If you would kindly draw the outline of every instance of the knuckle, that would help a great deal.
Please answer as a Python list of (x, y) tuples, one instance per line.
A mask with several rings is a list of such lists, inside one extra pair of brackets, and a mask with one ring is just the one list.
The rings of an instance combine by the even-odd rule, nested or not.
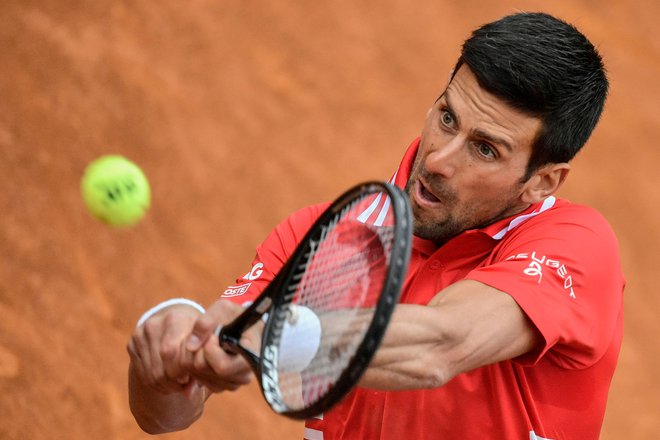
[(212, 315), (208, 314), (204, 314), (199, 317), (196, 322), (195, 325), (196, 328), (203, 331), (211, 331), (215, 326), (216, 318)]
[(178, 345), (169, 341), (163, 341), (160, 347), (160, 355), (162, 359), (167, 360), (171, 360), (177, 357), (178, 351)]
[(228, 359), (228, 355), (221, 350), (213, 351), (205, 350), (205, 357), (207, 360), (209, 366), (214, 373), (218, 375), (227, 375), (228, 369), (230, 363), (230, 359)]
[(198, 372), (202, 372), (206, 371), (207, 367), (206, 359), (200, 356), (196, 356), (193, 360), (192, 363), (192, 367), (194, 371)]
[(145, 374), (144, 377), (144, 381), (149, 387), (153, 388), (157, 388), (158, 384), (157, 380), (156, 380), (155, 376), (154, 376), (150, 374)]
[(134, 328), (134, 329), (131, 334), (130, 339), (131, 340), (136, 340), (141, 338), (143, 333), (143, 327), (141, 326)]
[(145, 335), (150, 336), (151, 336), (159, 332), (161, 326), (157, 319), (150, 319), (143, 323), (143, 331)]
[(140, 357), (140, 353), (144, 352), (146, 349), (147, 343), (141, 338), (132, 337), (129, 341), (126, 347), (129, 354), (135, 357)]
[(194, 366), (192, 357), (188, 356), (184, 356), (179, 360), (182, 370), (194, 371)]
[(220, 393), (226, 390), (226, 387), (217, 383), (214, 383), (209, 381), (205, 381), (204, 380), (203, 385), (212, 392), (215, 393)]
[(238, 378), (238, 383), (239, 381), (240, 385), (247, 385), (251, 383), (252, 378), (252, 374), (250, 373), (246, 373)]
[(180, 310), (179, 309), (175, 309), (168, 313), (164, 318), (165, 324), (168, 325), (177, 324), (187, 319), (189, 319), (189, 315), (188, 315)]
[(231, 383), (226, 385), (226, 390), (231, 391), (235, 391), (239, 389), (241, 385), (239, 384)]

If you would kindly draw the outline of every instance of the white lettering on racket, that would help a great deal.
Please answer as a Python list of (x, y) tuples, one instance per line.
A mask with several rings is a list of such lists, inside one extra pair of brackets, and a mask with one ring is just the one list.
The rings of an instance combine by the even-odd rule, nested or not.
[(286, 410), (286, 406), (283, 404), (281, 395), (279, 391), (277, 366), (278, 352), (278, 348), (270, 345), (265, 347), (262, 362), (262, 387), (264, 396), (273, 409), (277, 412), (282, 412)]

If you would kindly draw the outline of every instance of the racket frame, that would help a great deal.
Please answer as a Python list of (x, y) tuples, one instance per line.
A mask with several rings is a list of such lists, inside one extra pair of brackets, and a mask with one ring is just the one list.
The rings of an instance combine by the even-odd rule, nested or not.
[[(390, 183), (375, 181), (368, 181), (351, 188), (336, 199), (313, 224), (292, 254), (271, 282), (254, 302), (233, 321), (219, 330), (220, 345), (227, 351), (243, 355), (250, 365), (259, 381), (263, 396), (275, 412), (294, 419), (304, 419), (315, 416), (329, 409), (341, 400), (359, 380), (373, 357), (381, 341), (399, 297), (406, 275), (411, 250), (413, 219), (407, 196), (403, 190)], [(269, 343), (276, 321), (276, 314), (268, 311), (287, 306), (293, 299), (294, 295), (287, 295), (287, 287), (297, 271), (292, 269), (298, 267), (310, 247), (310, 242), (320, 237), (322, 225), (326, 224), (354, 199), (381, 192), (389, 196), (394, 219), (394, 239), (384, 283), (372, 320), (352, 359), (335, 384), (324, 396), (308, 407), (300, 409), (290, 409), (282, 400), (278, 385), (277, 346)], [(267, 312), (269, 316), (263, 331), (260, 356), (240, 344), (241, 333), (263, 317)]]

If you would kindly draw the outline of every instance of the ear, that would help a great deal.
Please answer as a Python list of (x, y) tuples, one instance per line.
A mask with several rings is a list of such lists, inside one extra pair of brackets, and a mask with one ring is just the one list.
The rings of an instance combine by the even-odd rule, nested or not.
[(522, 201), (528, 204), (535, 204), (540, 202), (557, 192), (565, 180), (570, 170), (570, 165), (567, 163), (554, 163), (545, 165), (536, 170), (524, 185), (521, 197)]

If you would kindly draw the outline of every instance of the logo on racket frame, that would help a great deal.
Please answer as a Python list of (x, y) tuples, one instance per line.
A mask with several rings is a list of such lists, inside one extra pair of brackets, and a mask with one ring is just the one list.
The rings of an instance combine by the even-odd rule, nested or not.
[(283, 403), (281, 394), (278, 385), (278, 371), (277, 367), (278, 357), (278, 348), (273, 345), (265, 346), (261, 365), (262, 371), (262, 388), (264, 396), (273, 409), (277, 412), (282, 412), (286, 410), (287, 406)]

